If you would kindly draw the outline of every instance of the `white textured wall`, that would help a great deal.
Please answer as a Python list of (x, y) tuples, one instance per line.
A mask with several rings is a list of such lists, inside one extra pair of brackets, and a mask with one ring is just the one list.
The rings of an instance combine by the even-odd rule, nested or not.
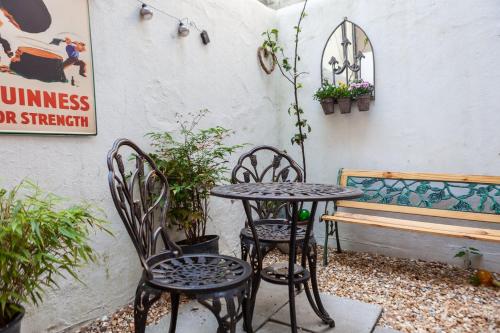
[[(23, 333), (56, 332), (86, 320), (106, 314), (129, 301), (133, 295), (141, 270), (131, 242), (116, 213), (110, 197), (107, 182), (106, 154), (116, 137), (128, 137), (148, 149), (148, 140), (143, 137), (145, 133), (156, 130), (176, 130), (174, 116), (176, 112), (185, 113), (203, 108), (213, 110), (204, 125), (221, 125), (236, 130), (237, 136), (232, 143), (275, 144), (278, 140), (273, 81), (259, 69), (255, 51), (261, 39), (260, 33), (275, 22), (275, 12), (255, 1), (241, 0), (200, 0), (166, 1), (152, 0), (148, 2), (178, 17), (189, 17), (209, 32), (212, 42), (205, 47), (194, 29), (188, 38), (179, 39), (176, 34), (176, 22), (157, 13), (151, 21), (141, 22), (138, 15), (140, 4), (133, 0), (90, 0), (94, 56), (98, 124), (99, 134), (95, 137), (0, 136), (0, 154), (2, 158), (2, 185), (8, 186), (26, 177), (36, 180), (42, 187), (70, 198), (94, 200), (106, 211), (117, 239), (101, 235), (95, 238), (95, 247), (103, 258), (101, 264), (83, 269), (80, 275), (86, 286), (70, 281), (62, 281), (60, 290), (49, 293), (43, 306), (36, 310), (30, 309), (23, 325)], [(212, 231), (222, 235), (221, 248), (229, 254), (238, 241), (237, 234), (243, 222), (239, 205), (231, 206), (228, 201), (218, 201), (214, 203)]]
[[(131, 299), (141, 270), (132, 246), (114, 211), (107, 188), (105, 156), (115, 138), (128, 137), (146, 147), (148, 143), (143, 134), (153, 130), (175, 130), (174, 112), (184, 113), (206, 107), (214, 111), (205, 125), (221, 125), (235, 129), (238, 137), (234, 142), (280, 144), (298, 157), (298, 149), (287, 146), (294, 126), (286, 114), (289, 98), (285, 83), (275, 74), (269, 78), (259, 69), (255, 55), (262, 31), (281, 22), (282, 36), (291, 38), (301, 4), (275, 12), (252, 0), (217, 0), (149, 1), (154, 5), (180, 17), (188, 16), (209, 32), (213, 43), (202, 45), (195, 31), (186, 39), (177, 39), (175, 22), (157, 13), (152, 21), (142, 22), (138, 19), (138, 3), (133, 0), (90, 0), (94, 55), (99, 136), (93, 137), (0, 136), (4, 186), (26, 177), (37, 180), (45, 188), (69, 197), (95, 200), (104, 208), (113, 224), (116, 240), (99, 234), (95, 240), (95, 247), (102, 255), (102, 264), (83, 269), (81, 275), (87, 286), (63, 280), (60, 290), (49, 294), (43, 306), (37, 310), (30, 309), (22, 333), (54, 332), (109, 312)], [(311, 0), (301, 45), (303, 70), (310, 72), (301, 94), (313, 132), (307, 143), (310, 181), (334, 182), (339, 167), (487, 174), (500, 174), (499, 112), (496, 94), (500, 87), (500, 66), (495, 66), (500, 49), (500, 8), (495, 0), (458, 1)], [(323, 46), (332, 30), (346, 15), (366, 30), (374, 46), (377, 71), (377, 97), (370, 112), (325, 116), (311, 96), (320, 83), (320, 59)], [(341, 229), (346, 247), (430, 259), (449, 260), (460, 244), (473, 244), (485, 252), (486, 265), (500, 271), (499, 246), (376, 229), (348, 227)], [(221, 246), (226, 254), (238, 248), (237, 234), (243, 218), (240, 204), (214, 198), (212, 232), (222, 235)]]
[[(497, 62), (500, 51), (500, 8), (498, 0), (477, 0), (473, 1), (435, 0), (390, 1), (385, 0), (310, 0), (301, 38), (302, 71), (310, 72), (301, 94), (305, 111), (313, 130), (306, 144), (309, 164), (309, 181), (334, 182), (340, 167), (363, 169), (449, 173), (500, 175), (500, 111), (497, 94), (500, 89), (500, 67)], [(371, 40), (375, 54), (377, 96), (369, 112), (358, 112), (355, 106), (351, 114), (324, 115), (319, 104), (311, 97), (320, 84), (320, 65), (322, 50), (330, 34), (345, 16), (361, 26)], [(500, 271), (500, 244), (484, 243), (376, 228), (342, 225), (341, 234), (345, 248), (385, 253), (393, 255), (461, 263), (452, 256), (462, 244), (476, 246), (485, 254), (481, 266)], [(298, 4), (278, 10), (282, 37), (287, 37), (286, 49), (290, 51), (293, 32), (302, 5)], [(282, 110), (282, 142), (287, 145), (293, 128), (287, 114)], [(281, 90), (282, 109), (292, 100), (288, 90)], [(322, 233), (323, 227), (317, 229), (317, 233)], [(496, 228), (491, 223), (485, 226)], [(299, 155), (294, 147), (291, 151)]]

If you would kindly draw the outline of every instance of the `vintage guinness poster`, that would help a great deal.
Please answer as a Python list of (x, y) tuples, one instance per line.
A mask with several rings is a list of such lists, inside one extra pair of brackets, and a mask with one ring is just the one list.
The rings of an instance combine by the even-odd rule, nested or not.
[(0, 133), (66, 134), (77, 135), (97, 135), (92, 55), (88, 5), (87, 0), (0, 0)]

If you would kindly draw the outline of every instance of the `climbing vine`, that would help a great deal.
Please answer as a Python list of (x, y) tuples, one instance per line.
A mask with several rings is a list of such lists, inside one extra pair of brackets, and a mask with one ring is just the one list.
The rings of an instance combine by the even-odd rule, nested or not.
[(300, 77), (308, 73), (298, 71), (298, 65), (301, 59), (298, 53), (299, 39), (301, 31), (301, 26), (304, 19), (307, 15), (305, 11), (308, 1), (305, 0), (297, 25), (293, 27), (295, 32), (294, 47), (294, 54), (292, 58), (286, 56), (284, 48), (279, 42), (279, 29), (274, 29), (268, 30), (262, 34), (265, 38), (262, 47), (272, 55), (274, 63), (277, 65), (282, 75), (293, 88), (294, 99), (288, 110), (288, 114), (294, 117), (296, 127), (298, 131), (292, 136), (291, 141), (292, 145), (296, 144), (300, 146), (302, 157), (302, 166), (304, 174), (304, 182), (307, 178), (306, 163), (306, 158), (304, 142), (311, 131), (311, 127), (304, 117), (304, 112), (299, 103), (299, 91), (303, 86), (300, 81)]

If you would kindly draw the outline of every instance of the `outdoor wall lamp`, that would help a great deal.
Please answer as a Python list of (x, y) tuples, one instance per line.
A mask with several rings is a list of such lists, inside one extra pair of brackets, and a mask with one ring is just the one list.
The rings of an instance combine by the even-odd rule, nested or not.
[(190, 33), (190, 26), (196, 29), (200, 34), (201, 40), (204, 45), (210, 44), (210, 38), (207, 31), (199, 29), (193, 21), (186, 17), (181, 19), (162, 10), (158, 8), (148, 5), (144, 3), (140, 0), (135, 0), (142, 4), (140, 11), (140, 16), (145, 20), (149, 20), (153, 18), (154, 10), (166, 16), (179, 22), (177, 29), (178, 37), (187, 37)]
[(178, 35), (181, 37), (185, 37), (189, 35), (190, 31), (189, 27), (185, 24), (182, 22), (179, 23), (178, 31)]
[(205, 30), (203, 30), (200, 34), (203, 44), (206, 45), (209, 43), (210, 43), (210, 39), (207, 31)]
[(153, 11), (150, 7), (145, 4), (142, 4), (142, 7), (140, 11), (140, 14), (143, 19), (148, 20), (152, 19), (154, 11), (153, 13)]

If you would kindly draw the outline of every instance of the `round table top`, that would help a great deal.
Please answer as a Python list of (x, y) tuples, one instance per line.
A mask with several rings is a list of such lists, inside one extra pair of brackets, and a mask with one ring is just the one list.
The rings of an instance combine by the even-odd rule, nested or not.
[(363, 192), (359, 189), (351, 187), (343, 187), (335, 185), (294, 182), (275, 182), (271, 183), (243, 183), (217, 186), (211, 190), (211, 195), (225, 198), (245, 200), (272, 201), (287, 201), (291, 202), (296, 201), (326, 201), (357, 198), (363, 195)]

